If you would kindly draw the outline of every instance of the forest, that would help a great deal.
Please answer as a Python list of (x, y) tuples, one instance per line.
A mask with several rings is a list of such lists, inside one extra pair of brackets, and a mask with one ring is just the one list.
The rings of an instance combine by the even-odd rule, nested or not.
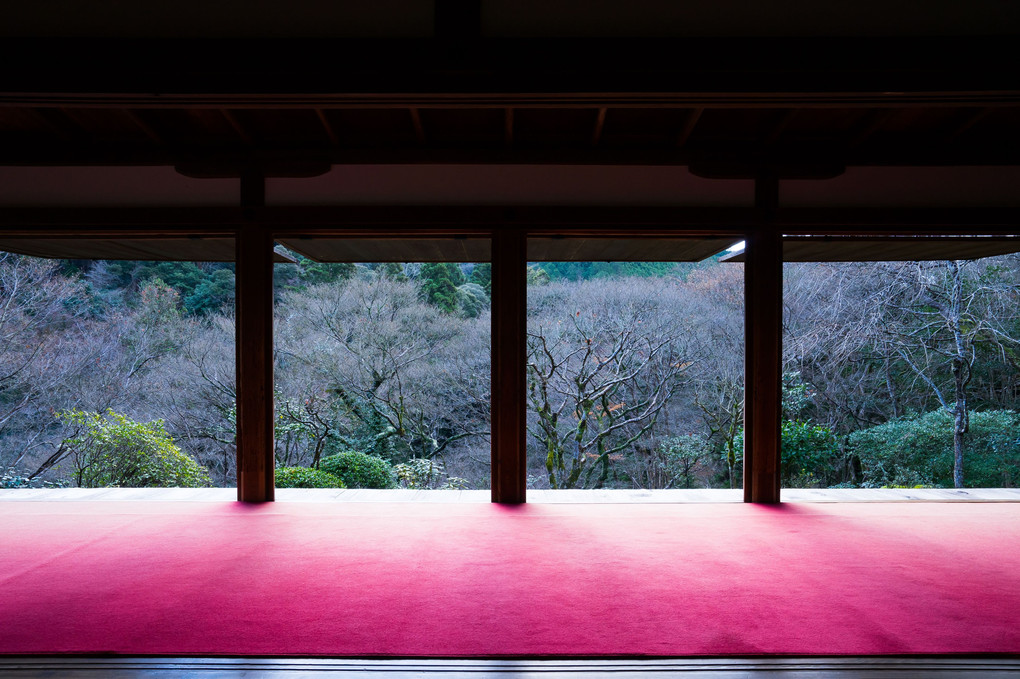
[[(1020, 255), (970, 261), (787, 263), (784, 268), (783, 487), (1013, 487), (1020, 481)], [(235, 486), (234, 270), (226, 263), (43, 260), (0, 252), (0, 487)], [(698, 262), (535, 262), (528, 267), (528, 483), (530, 488), (737, 488), (742, 485), (743, 329), (743, 265), (713, 260)], [(489, 484), (490, 317), (491, 267), (485, 263), (328, 264), (295, 257), (296, 263), (275, 265), (276, 482), (280, 487), (487, 488)]]

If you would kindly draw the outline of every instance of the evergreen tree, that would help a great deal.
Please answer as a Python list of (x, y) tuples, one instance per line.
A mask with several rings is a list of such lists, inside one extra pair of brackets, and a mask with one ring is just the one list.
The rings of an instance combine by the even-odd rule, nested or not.
[(491, 299), (492, 275), (492, 265), (488, 262), (483, 262), (475, 265), (469, 278), (469, 282), (480, 286)]
[(459, 304), (457, 287), (463, 283), (465, 278), (458, 265), (453, 263), (442, 263), (430, 262), (423, 264), (420, 275), (421, 294), (426, 302), (437, 307), (447, 313), (453, 313), (457, 311)]

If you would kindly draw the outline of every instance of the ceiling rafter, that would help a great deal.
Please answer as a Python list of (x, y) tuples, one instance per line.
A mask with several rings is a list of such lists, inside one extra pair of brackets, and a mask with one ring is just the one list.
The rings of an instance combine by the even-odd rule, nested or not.
[(778, 113), (772, 125), (763, 138), (763, 145), (767, 147), (773, 146), (778, 142), (782, 135), (789, 127), (793, 120), (798, 116), (799, 109), (790, 109)]
[[(31, 117), (39, 121), (42, 127), (46, 130), (54, 134), (62, 140), (66, 142), (73, 141), (76, 136), (69, 128), (69, 122), (66, 117), (60, 116), (59, 111), (52, 109), (34, 109), (29, 109)], [(59, 121), (55, 118), (61, 117)]]
[(144, 119), (142, 112), (130, 109), (124, 109), (125, 113), (132, 122), (151, 140), (156, 144), (161, 146), (165, 144), (163, 137), (155, 130), (153, 126)]
[(73, 109), (66, 107), (60, 107), (58, 110), (60, 116), (67, 120), (78, 136), (85, 136), (91, 138), (94, 136), (91, 129), (87, 126), (81, 118)]
[(864, 145), (870, 138), (875, 133), (893, 118), (896, 114), (897, 110), (893, 108), (887, 108), (883, 109), (877, 109), (865, 116), (863, 122), (858, 130), (851, 137), (847, 147), (854, 148)]
[(418, 107), (411, 107), (408, 109), (411, 122), (414, 132), (415, 138), (419, 146), (424, 146), (427, 139), (419, 111)]
[(329, 121), (324, 110), (321, 108), (315, 108), (315, 113), (318, 120), (329, 140), (331, 145), (335, 146), (339, 145), (339, 139), (332, 125)]
[(683, 126), (676, 140), (676, 148), (683, 148), (688, 142), (704, 112), (705, 108), (699, 107), (691, 109), (686, 118)]
[(592, 133), (591, 142), (591, 146), (595, 147), (598, 146), (601, 140), (608, 108), (604, 107), (598, 107), (596, 117)]
[(234, 114), (229, 109), (219, 109), (221, 114), (244, 144), (248, 146), (252, 146), (254, 145), (252, 137), (242, 125)]
[(947, 133), (945, 141), (948, 143), (952, 143), (959, 137), (971, 129), (989, 115), (994, 109), (989, 107), (985, 107), (969, 113), (966, 117)]

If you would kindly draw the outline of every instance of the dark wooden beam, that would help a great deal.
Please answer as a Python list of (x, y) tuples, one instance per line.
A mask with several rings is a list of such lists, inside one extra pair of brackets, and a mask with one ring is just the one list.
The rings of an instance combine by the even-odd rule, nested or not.
[(491, 395), (492, 501), (500, 503), (521, 503), (526, 501), (527, 468), (526, 463), (526, 330), (527, 239), (525, 232), (520, 229), (506, 227), (493, 230), (492, 255), (492, 306)]
[[(264, 502), (274, 500), (274, 455), (273, 346), (273, 254), (274, 240), (270, 228), (262, 224), (252, 223), (237, 229), (236, 256), (236, 405), (238, 500), (244, 502)], [(255, 210), (264, 200), (264, 178), (249, 175), (242, 178), (242, 209)]]
[[(782, 330), (782, 233), (779, 227), (765, 225), (750, 231), (747, 235), (744, 271), (745, 283), (744, 500), (748, 502), (772, 504), (780, 502)], [(756, 206), (767, 213), (775, 211), (778, 204), (778, 180), (775, 175), (763, 173), (756, 181)]]
[(259, 223), (272, 226), (275, 233), (288, 236), (342, 234), (368, 236), (383, 230), (397, 234), (486, 236), (491, 226), (514, 226), (527, 229), (528, 234), (550, 236), (561, 235), (603, 237), (638, 235), (742, 235), (749, 225), (773, 224), (789, 235), (969, 234), (1015, 235), (1020, 219), (1020, 208), (781, 208), (773, 212), (757, 208), (704, 207), (562, 206), (495, 205), (491, 206), (383, 205), (352, 205), (348, 206), (294, 206), (255, 208), (225, 207), (86, 207), (30, 208), (6, 207), (0, 211), (0, 233), (10, 236), (55, 237), (180, 236), (190, 234), (220, 237), (232, 235), (232, 229), (248, 224), (248, 215), (255, 211)]
[(434, 34), (437, 39), (449, 41), (460, 41), (473, 40), (479, 38), (481, 34), (481, 0), (434, 0)]
[[(438, 0), (435, 7), (436, 39), (268, 38), (228, 39), (7, 38), (0, 45), (0, 60), (20, 66), (5, 74), (3, 90), (19, 101), (81, 102), (85, 93), (131, 108), (140, 100), (166, 107), (175, 97), (190, 98), (192, 104), (233, 109), (265, 101), (270, 94), (283, 106), (304, 100), (304, 108), (350, 96), (437, 93), (468, 95), (495, 93), (577, 93), (578, 98), (601, 92), (624, 92), (636, 95), (671, 93), (694, 107), (706, 102), (762, 101), (772, 96), (795, 102), (820, 98), (841, 104), (865, 97), (877, 103), (912, 99), (966, 101), (989, 95), (998, 98), (1017, 94), (1016, 72), (1020, 61), (1013, 36), (763, 37), (583, 38), (488, 38), (481, 35), (480, 0)], [(308, 64), (344, 64), (342, 69), (309, 68)], [(450, 42), (461, 42), (463, 49), (450, 49)]]
[(506, 147), (474, 148), (428, 144), (425, 132), (415, 129), (416, 142), (403, 148), (341, 148), (322, 143), (286, 147), (244, 147), (237, 144), (211, 146), (102, 143), (81, 136), (49, 143), (13, 141), (0, 146), (0, 166), (160, 166), (204, 162), (209, 159), (237, 164), (281, 163), (311, 161), (335, 165), (438, 164), (524, 164), (650, 166), (679, 166), (725, 164), (762, 165), (763, 159), (772, 164), (791, 166), (831, 165), (850, 166), (987, 166), (1020, 165), (1020, 147), (991, 141), (962, 145), (946, 145), (940, 136), (937, 143), (908, 142), (829, 148), (815, 144), (799, 145), (786, 141), (773, 147), (765, 155), (761, 150), (718, 147), (664, 145), (656, 148), (591, 146), (575, 148), (560, 146), (537, 148)]

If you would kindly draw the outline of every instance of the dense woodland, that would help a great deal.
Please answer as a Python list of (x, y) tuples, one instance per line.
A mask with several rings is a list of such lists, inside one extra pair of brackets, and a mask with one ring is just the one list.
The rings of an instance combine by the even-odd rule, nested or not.
[[(783, 485), (816, 487), (937, 486), (1016, 486), (1020, 478), (1020, 256), (973, 261), (786, 264), (784, 311)], [(43, 260), (0, 253), (0, 469), (4, 486), (234, 486), (234, 272), (231, 264)], [(710, 261), (699, 263), (542, 263), (529, 266), (528, 355), (529, 488), (657, 488), (738, 487), (742, 484), (743, 265)], [(489, 474), (490, 322), (491, 267), (487, 264), (325, 264), (299, 259), (276, 268), (276, 456), (278, 485), (342, 487), (486, 488)]]

